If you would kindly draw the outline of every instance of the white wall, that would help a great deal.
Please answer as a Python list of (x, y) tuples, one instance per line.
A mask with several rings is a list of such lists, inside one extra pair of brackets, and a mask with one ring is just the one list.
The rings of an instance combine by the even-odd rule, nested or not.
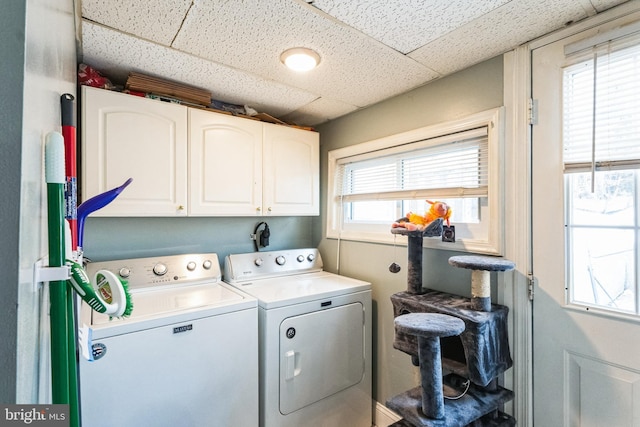
[(24, 83), (22, 117), (22, 153), (20, 190), (19, 259), (19, 281), (9, 285), (18, 287), (17, 338), (16, 372), (18, 379), (15, 393), (17, 403), (37, 403), (39, 344), (40, 333), (48, 334), (48, 326), (39, 331), (39, 293), (33, 286), (33, 264), (47, 253), (46, 201), (46, 187), (44, 183), (43, 146), (45, 135), (51, 131), (61, 131), (60, 116), (60, 96), (64, 93), (76, 94), (76, 50), (73, 0), (26, 0)]

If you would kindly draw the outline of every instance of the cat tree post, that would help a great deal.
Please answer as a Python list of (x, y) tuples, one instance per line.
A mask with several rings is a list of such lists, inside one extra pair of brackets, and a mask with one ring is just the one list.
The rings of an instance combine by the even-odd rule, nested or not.
[(422, 294), (425, 292), (422, 286), (422, 272), (423, 240), (424, 237), (433, 237), (442, 235), (443, 229), (443, 220), (440, 217), (429, 224), (422, 230), (409, 230), (405, 228), (392, 228), (390, 233), (404, 235), (408, 237), (408, 255), (407, 292), (416, 295)]
[(407, 292), (411, 294), (424, 294), (422, 286), (422, 276), (423, 236), (421, 231), (417, 231), (408, 233), (408, 257)]
[(509, 260), (485, 256), (470, 255), (468, 256), (454, 256), (449, 258), (449, 264), (453, 266), (472, 270), (471, 279), (471, 309), (479, 311), (491, 312), (490, 271), (508, 271), (514, 269), (515, 263)]

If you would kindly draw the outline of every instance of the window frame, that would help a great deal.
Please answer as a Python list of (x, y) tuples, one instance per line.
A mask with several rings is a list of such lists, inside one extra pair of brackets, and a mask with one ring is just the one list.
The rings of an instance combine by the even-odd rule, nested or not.
[(487, 127), (489, 159), (488, 197), (486, 238), (480, 239), (456, 238), (456, 242), (443, 242), (438, 238), (423, 238), (423, 246), (429, 248), (503, 256), (504, 249), (504, 107), (498, 107), (455, 120), (423, 127), (334, 150), (328, 151), (326, 217), (326, 238), (333, 239), (388, 244), (406, 245), (407, 237), (394, 235), (390, 232), (392, 220), (382, 231), (380, 225), (369, 227), (363, 224), (347, 229), (342, 228), (342, 206), (336, 192), (336, 183), (339, 161), (345, 158), (405, 145), (411, 151), (411, 144), (428, 139), (433, 139), (482, 127)]

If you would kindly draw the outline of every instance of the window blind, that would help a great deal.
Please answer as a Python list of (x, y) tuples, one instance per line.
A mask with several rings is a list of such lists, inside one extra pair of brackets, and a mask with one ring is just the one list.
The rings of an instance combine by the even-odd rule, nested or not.
[(405, 200), (417, 198), (478, 197), (488, 196), (489, 157), (488, 152), (488, 130), (486, 126), (480, 128), (436, 138), (424, 140), (346, 158), (339, 159), (335, 193), (344, 202), (364, 200)]
[(564, 68), (563, 91), (563, 149), (565, 172), (575, 172), (636, 168), (640, 168), (640, 77), (640, 45), (615, 49), (615, 45), (608, 44), (603, 53), (602, 49), (587, 60)]

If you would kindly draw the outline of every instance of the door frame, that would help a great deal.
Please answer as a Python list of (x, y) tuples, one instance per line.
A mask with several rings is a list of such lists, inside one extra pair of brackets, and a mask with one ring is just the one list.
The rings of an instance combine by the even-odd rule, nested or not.
[(505, 256), (517, 264), (510, 286), (506, 278), (500, 283), (498, 298), (501, 303), (511, 307), (509, 337), (511, 341), (514, 363), (512, 376), (505, 375), (505, 386), (515, 391), (515, 397), (510, 408), (519, 425), (533, 427), (533, 313), (530, 295), (535, 279), (532, 263), (531, 212), (532, 183), (531, 178), (531, 122), (535, 123), (535, 103), (531, 101), (531, 56), (533, 50), (640, 10), (640, 0), (630, 1), (565, 28), (530, 42), (504, 54), (504, 104), (506, 108), (505, 147), (505, 176), (514, 178), (505, 182)]

